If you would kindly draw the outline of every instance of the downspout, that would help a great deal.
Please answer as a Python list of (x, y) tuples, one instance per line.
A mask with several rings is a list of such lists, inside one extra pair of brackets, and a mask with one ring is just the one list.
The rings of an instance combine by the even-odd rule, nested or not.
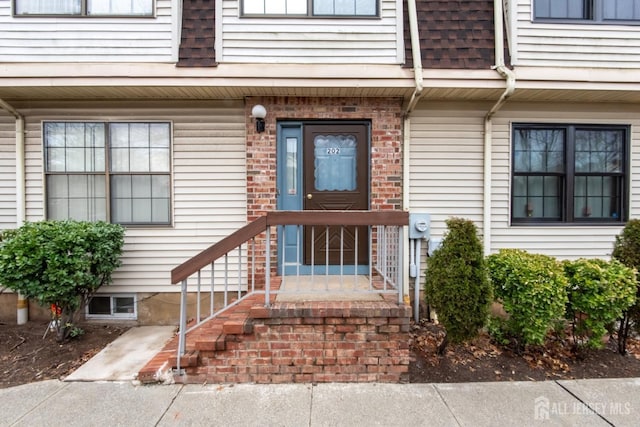
[[(0, 107), (15, 117), (16, 164), (16, 223), (17, 227), (22, 226), (26, 218), (25, 201), (25, 193), (26, 189), (25, 184), (25, 130), (24, 117), (13, 107), (0, 98)], [(28, 320), (28, 301), (22, 294), (18, 293), (17, 308), (17, 325), (25, 324)]]
[(413, 62), (415, 86), (414, 90), (405, 110), (403, 116), (404, 120), (403, 145), (403, 208), (408, 211), (409, 201), (410, 176), (409, 171), (410, 149), (410, 115), (422, 95), (423, 87), (423, 73), (417, 17), (416, 4), (416, 0), (408, 0), (407, 2), (412, 56)]
[(179, 61), (179, 50), (181, 42), (182, 25), (183, 9), (183, 0), (174, 0), (172, 3), (172, 8), (174, 9), (172, 27), (173, 27), (172, 46), (172, 60), (177, 64)]
[[(423, 86), (423, 73), (418, 24), (416, 4), (416, 0), (407, 0), (407, 7), (414, 74), (415, 86), (414, 90), (405, 110), (403, 116), (404, 120), (403, 127), (403, 206), (404, 210), (408, 210), (410, 198), (410, 172), (409, 168), (410, 158), (410, 115), (413, 110), (422, 96)], [(403, 276), (404, 290), (404, 300), (407, 305), (410, 305), (409, 286), (409, 272), (408, 270), (409, 262), (404, 262)], [(417, 320), (418, 305), (420, 288), (418, 276), (414, 285), (414, 314)], [(410, 253), (409, 246), (408, 231), (405, 227), (405, 237), (403, 240), (403, 257), (405, 261), (409, 261), (408, 257)]]
[(492, 205), (491, 201), (492, 191), (492, 163), (491, 159), (492, 153), (492, 118), (514, 92), (516, 81), (515, 74), (505, 65), (504, 52), (503, 11), (503, 0), (494, 0), (495, 61), (495, 66), (493, 67), (500, 75), (506, 79), (506, 86), (505, 90), (497, 101), (487, 113), (484, 119), (484, 149), (483, 216), (483, 234), (484, 252), (485, 256), (491, 254), (491, 217)]
[(415, 88), (405, 111), (405, 117), (408, 117), (419, 100), (421, 96), (423, 88), (423, 72), (420, 45), (418, 25), (416, 4), (416, 0), (409, 0), (407, 1), (411, 46), (414, 71)]

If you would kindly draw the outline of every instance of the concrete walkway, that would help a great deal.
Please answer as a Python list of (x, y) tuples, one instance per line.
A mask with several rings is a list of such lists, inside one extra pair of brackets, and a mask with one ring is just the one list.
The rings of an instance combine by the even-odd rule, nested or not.
[(97, 354), (67, 377), (64, 381), (128, 381), (136, 379), (138, 373), (175, 334), (176, 327), (170, 326), (143, 326), (131, 328), (104, 348)]
[(356, 384), (210, 385), (167, 385), (139, 386), (129, 382), (63, 382), (52, 380), (0, 390), (0, 426), (260, 426), (522, 426), (539, 425), (562, 426), (640, 426), (640, 379), (442, 384)]

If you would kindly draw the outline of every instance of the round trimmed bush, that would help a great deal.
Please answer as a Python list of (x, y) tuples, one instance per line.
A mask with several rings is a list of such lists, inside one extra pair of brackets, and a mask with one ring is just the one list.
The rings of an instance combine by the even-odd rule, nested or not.
[(45, 221), (26, 223), (20, 228), (3, 232), (0, 238), (0, 283), (16, 292), (20, 292), (28, 298), (37, 300), (39, 304), (47, 308), (51, 308), (58, 334), (58, 341), (62, 341), (69, 337), (74, 329), (73, 325), (78, 314), (98, 288), (111, 282), (111, 274), (120, 264), (120, 257), (124, 241), (124, 228), (120, 225), (103, 222), (93, 222), (66, 220), (61, 221)]
[(573, 322), (575, 343), (586, 342), (587, 346), (600, 349), (603, 345), (602, 339), (607, 332), (607, 326), (623, 316), (624, 312), (635, 303), (637, 286), (635, 270), (627, 267), (617, 260), (606, 261), (601, 259), (580, 259), (573, 261), (567, 261), (563, 262), (565, 273), (569, 281), (567, 315)]
[[(631, 219), (627, 223), (623, 230), (616, 238), (612, 255), (616, 259), (620, 261), (626, 266), (640, 270), (640, 220), (636, 219)], [(637, 281), (636, 300), (635, 304), (626, 310), (620, 320), (618, 330), (618, 352), (621, 354), (626, 354), (626, 344), (633, 326), (640, 333), (640, 281)]]
[(510, 334), (514, 336), (520, 346), (543, 344), (548, 332), (553, 326), (555, 321), (563, 318), (567, 301), (567, 282), (562, 266), (555, 258), (540, 254), (532, 254), (523, 250), (511, 249), (503, 249), (488, 257), (488, 267), (494, 294), (502, 303), (504, 308), (508, 315), (506, 326)]

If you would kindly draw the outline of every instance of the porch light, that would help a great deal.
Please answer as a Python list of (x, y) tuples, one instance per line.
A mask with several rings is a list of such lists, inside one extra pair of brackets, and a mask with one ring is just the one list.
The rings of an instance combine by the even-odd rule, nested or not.
[(251, 111), (251, 117), (255, 118), (256, 124), (256, 132), (261, 133), (265, 131), (265, 121), (264, 119), (268, 113), (263, 105), (258, 104), (253, 107)]

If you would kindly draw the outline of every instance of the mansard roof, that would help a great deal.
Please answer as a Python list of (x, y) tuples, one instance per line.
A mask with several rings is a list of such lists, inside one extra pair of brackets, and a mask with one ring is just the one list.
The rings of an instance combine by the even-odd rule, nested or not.
[(197, 67), (207, 67), (217, 65), (215, 57), (214, 43), (215, 39), (215, 0), (183, 0), (182, 35), (179, 50), (179, 57), (178, 66)]
[[(416, 5), (422, 61), (424, 69), (488, 69), (494, 65), (494, 9), (492, 0), (473, 0), (469, 1), (447, 0), (416, 0)], [(406, 0), (404, 6), (406, 66), (413, 67), (407, 8)]]

